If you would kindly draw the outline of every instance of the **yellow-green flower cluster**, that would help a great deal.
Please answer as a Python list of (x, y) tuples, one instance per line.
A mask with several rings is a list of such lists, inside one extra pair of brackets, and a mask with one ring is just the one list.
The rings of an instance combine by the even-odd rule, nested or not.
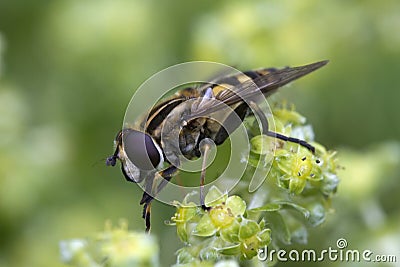
[(267, 160), (264, 158), (272, 157), (272, 168), (268, 174), (268, 178), (276, 179), (279, 186), (284, 189), (288, 190), (289, 194), (301, 195), (305, 189), (307, 192), (311, 189), (322, 191), (325, 195), (330, 196), (335, 193), (338, 183), (338, 178), (336, 174), (337, 166), (336, 152), (327, 151), (325, 147), (318, 143), (314, 142), (314, 134), (310, 125), (305, 125), (306, 119), (292, 108), (290, 110), (285, 106), (276, 106), (273, 110), (275, 130), (279, 133), (304, 140), (308, 142), (315, 147), (315, 153), (300, 145), (292, 142), (286, 142), (262, 135), (255, 136), (250, 140), (251, 150), (249, 164), (252, 168), (260, 168), (260, 161)]
[(106, 223), (106, 230), (86, 239), (78, 239), (61, 241), (60, 246), (62, 261), (73, 266), (88, 266), (95, 267), (106, 266), (134, 267), (159, 266), (158, 255), (158, 246), (156, 241), (153, 237), (142, 232), (138, 233), (128, 231), (127, 222), (121, 222), (119, 227), (113, 228), (110, 223)]
[[(228, 259), (244, 260), (249, 264), (249, 260), (254, 259), (259, 249), (268, 246), (275, 248), (294, 243), (307, 243), (307, 227), (311, 226), (315, 227), (323, 222), (330, 207), (330, 199), (336, 191), (339, 181), (337, 174), (338, 165), (335, 152), (329, 151), (323, 146), (314, 141), (314, 134), (310, 125), (306, 125), (306, 119), (292, 108), (288, 109), (285, 105), (273, 107), (273, 121), (271, 130), (284, 135), (304, 140), (315, 147), (315, 153), (296, 143), (286, 142), (260, 134), (254, 122), (245, 121), (252, 136), (250, 140), (250, 155), (248, 159), (248, 167), (238, 189), (240, 196), (223, 194), (215, 186), (209, 190), (205, 200), (210, 210), (205, 211), (185, 199), (182, 203), (176, 202), (177, 211), (172, 220), (176, 226), (178, 235), (185, 245), (182, 249), (177, 251), (177, 266), (198, 266), (195, 264), (209, 264)], [(250, 182), (255, 176), (263, 182), (255, 192), (250, 193)], [(251, 203), (252, 209), (247, 207), (246, 202)]]
[(172, 220), (176, 226), (178, 235), (187, 246), (178, 251), (178, 264), (185, 264), (195, 261), (215, 261), (229, 257), (236, 257), (244, 259), (250, 259), (257, 255), (258, 249), (263, 248), (269, 244), (270, 240), (270, 229), (266, 228), (265, 221), (258, 222), (254, 220), (246, 218), (246, 204), (243, 199), (238, 196), (229, 196), (219, 191), (216, 187), (212, 187), (207, 195), (205, 199), (208, 209), (204, 210), (193, 203), (187, 203), (185, 198), (183, 203), (175, 203), (177, 210)]

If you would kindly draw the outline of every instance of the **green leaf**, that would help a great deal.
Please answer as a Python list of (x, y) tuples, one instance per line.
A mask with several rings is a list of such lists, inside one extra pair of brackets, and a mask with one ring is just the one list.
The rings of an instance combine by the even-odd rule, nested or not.
[(234, 216), (243, 215), (246, 209), (246, 204), (244, 200), (238, 196), (230, 196), (226, 201), (226, 207), (229, 208)]
[(324, 173), (323, 178), (323, 180), (321, 188), (322, 193), (327, 196), (331, 196), (332, 194), (336, 192), (339, 183), (339, 179), (336, 174), (330, 173)]
[(257, 238), (259, 239), (260, 243), (260, 245), (265, 246), (269, 244), (271, 239), (271, 230), (269, 229), (265, 229), (263, 230), (257, 234)]
[(263, 217), (262, 219), (259, 223), (260, 229), (264, 229), (265, 227), (265, 223), (266, 225), (265, 220)]
[(217, 231), (218, 229), (214, 226), (208, 213), (205, 213), (198, 223), (195, 229), (192, 234), (198, 236), (200, 236), (205, 237), (214, 235)]
[(280, 205), (285, 207), (292, 208), (297, 211), (300, 212), (307, 220), (310, 216), (310, 211), (307, 209), (295, 203), (286, 201), (281, 201), (277, 203), (281, 204)]
[(181, 241), (183, 242), (187, 242), (188, 238), (188, 236), (186, 228), (186, 224), (184, 223), (180, 223), (176, 225), (177, 229), (177, 234)]
[(250, 212), (264, 212), (262, 211), (270, 212), (277, 211), (281, 209), (281, 205), (277, 203), (269, 203), (265, 205), (260, 207), (249, 210), (247, 211)]
[(275, 237), (280, 241), (285, 244), (290, 244), (291, 242), (291, 235), (288, 227), (285, 221), (282, 216), (279, 212), (270, 212), (272, 213), (268, 213), (267, 220), (268, 221), (269, 221), (271, 225), (273, 238), (275, 238)]
[(223, 240), (227, 242), (234, 243), (239, 242), (239, 233), (240, 223), (235, 220), (231, 225), (220, 230), (220, 235)]
[(289, 180), (289, 192), (297, 195), (301, 194), (304, 189), (306, 185), (307, 180), (304, 178), (303, 178), (294, 177)]
[(311, 224), (314, 227), (321, 224), (325, 219), (325, 208), (320, 204), (318, 203), (314, 205), (313, 206), (310, 210), (311, 212), (311, 216), (309, 217), (309, 221)]
[(302, 225), (300, 227), (299, 225), (296, 229), (292, 230), (291, 237), (292, 241), (296, 243), (306, 245), (308, 240), (308, 233), (306, 228)]
[(215, 262), (218, 258), (218, 252), (215, 248), (209, 247), (204, 247), (199, 253), (200, 259), (203, 261), (210, 261)]
[(221, 248), (217, 248), (217, 251), (222, 254), (225, 255), (238, 255), (240, 252), (240, 244), (237, 244), (233, 245)]
[(184, 206), (196, 206), (195, 203), (190, 201), (190, 197), (191, 198), (197, 195), (199, 193), (196, 191), (191, 191), (193, 192), (188, 193), (183, 200), (181, 205)]
[(274, 116), (278, 117), (279, 119), (280, 120), (286, 123), (303, 124), (306, 122), (306, 118), (297, 112), (293, 110), (291, 110), (284, 108), (286, 109), (278, 109), (273, 111)]
[(239, 232), (239, 238), (240, 240), (244, 240), (249, 238), (257, 234), (261, 230), (258, 224), (254, 221), (246, 219), (243, 219), (240, 225)]
[(177, 264), (184, 264), (189, 263), (194, 261), (195, 259), (192, 254), (191, 254), (187, 248), (188, 247), (185, 247), (180, 249), (176, 252), (177, 258)]
[(227, 197), (227, 194), (222, 193), (216, 186), (212, 186), (209, 190), (209, 191), (205, 197), (205, 203), (207, 207), (212, 207), (221, 204), (226, 201)]
[(271, 151), (272, 147), (271, 142), (268, 137), (269, 136), (263, 135), (259, 135), (254, 137), (250, 140), (251, 148), (251, 152), (252, 152), (258, 155), (265, 155), (272, 152)]

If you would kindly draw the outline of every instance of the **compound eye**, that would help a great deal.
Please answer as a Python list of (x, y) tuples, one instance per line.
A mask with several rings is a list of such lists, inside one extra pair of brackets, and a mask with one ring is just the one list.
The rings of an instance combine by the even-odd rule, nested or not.
[(124, 149), (130, 161), (137, 167), (142, 170), (152, 170), (160, 163), (161, 157), (159, 152), (151, 137), (145, 133), (133, 130), (123, 132), (123, 141)]

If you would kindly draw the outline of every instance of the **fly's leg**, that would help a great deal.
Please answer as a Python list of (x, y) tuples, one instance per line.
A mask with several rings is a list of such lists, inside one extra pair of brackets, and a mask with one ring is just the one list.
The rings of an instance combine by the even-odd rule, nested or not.
[(272, 137), (274, 137), (280, 139), (284, 141), (288, 141), (294, 143), (296, 143), (306, 148), (312, 152), (314, 155), (315, 151), (315, 147), (303, 140), (296, 138), (288, 137), (284, 135), (277, 133), (268, 131), (266, 135)]
[(146, 183), (145, 187), (146, 191), (143, 194), (140, 204), (144, 204), (142, 217), (145, 219), (146, 229), (147, 234), (150, 231), (151, 225), (150, 217), (151, 213), (151, 203), (155, 196), (166, 186), (178, 169), (174, 166), (172, 165), (167, 168), (163, 170), (158, 173), (163, 179), (161, 181), (158, 185), (153, 195), (153, 196), (146, 192), (151, 191), (149, 192), (153, 191), (152, 189), (153, 185), (154, 177), (148, 177)]
[(261, 123), (262, 130), (262, 134), (267, 135), (268, 135), (269, 129), (269, 124), (265, 114), (262, 111), (255, 102), (251, 101), (250, 102), (249, 104), (253, 112), (259, 119)]
[(150, 201), (144, 204), (143, 208), (143, 212), (142, 217), (145, 221), (146, 227), (145, 232), (148, 233), (150, 232), (151, 224), (151, 219), (150, 221), (151, 213), (151, 199)]
[(206, 138), (208, 139), (203, 139), (200, 145), (201, 145), (202, 154), (203, 158), (202, 165), (200, 180), (200, 204), (203, 210), (207, 210), (209, 209), (205, 204), (205, 197), (204, 192), (205, 178), (207, 166), (207, 160), (211, 146), (211, 142), (210, 139)]
[(266, 117), (266, 116), (261, 110), (256, 103), (255, 103), (251, 101), (250, 104), (250, 108), (251, 106), (252, 110), (257, 116), (260, 119), (262, 128), (262, 133), (265, 135), (283, 140), (283, 141), (287, 141), (298, 144), (306, 148), (312, 152), (313, 153), (315, 153), (315, 147), (303, 140), (296, 138), (288, 137), (284, 135), (270, 131), (269, 132), (268, 126), (269, 128), (268, 121)]

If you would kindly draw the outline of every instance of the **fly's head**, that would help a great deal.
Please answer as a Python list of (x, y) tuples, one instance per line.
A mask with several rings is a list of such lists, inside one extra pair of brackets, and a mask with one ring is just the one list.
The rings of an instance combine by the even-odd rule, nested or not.
[(115, 166), (117, 159), (120, 160), (122, 171), (126, 179), (129, 181), (137, 183), (142, 181), (145, 176), (142, 174), (150, 172), (158, 168), (164, 161), (162, 150), (155, 140), (148, 134), (143, 132), (128, 128), (126, 128), (119, 132), (116, 137), (114, 142), (115, 146), (115, 153), (106, 159), (106, 166)]

